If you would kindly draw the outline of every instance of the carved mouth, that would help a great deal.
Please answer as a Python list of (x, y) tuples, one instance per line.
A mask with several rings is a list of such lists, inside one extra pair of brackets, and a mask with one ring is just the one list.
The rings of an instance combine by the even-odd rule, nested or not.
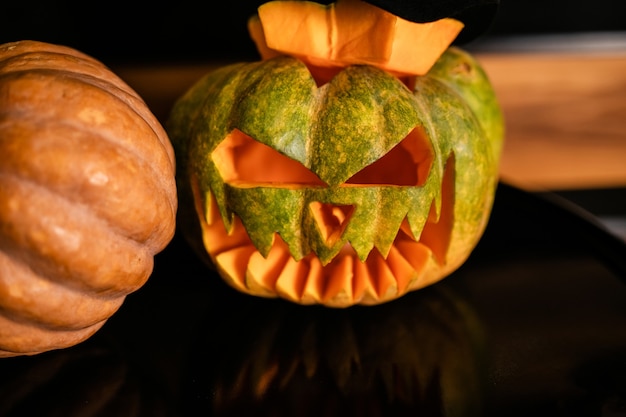
[[(223, 217), (213, 192), (202, 195), (196, 183), (194, 190), (197, 211), (201, 220), (205, 248), (227, 281), (242, 292), (269, 297), (279, 296), (304, 304), (322, 304), (340, 307), (355, 304), (377, 304), (433, 282), (426, 270), (444, 263), (450, 239), (454, 184), (454, 157), (450, 158), (445, 165), (441, 207), (437, 210), (434, 200), (427, 200), (421, 212), (420, 228), (410, 226), (409, 218), (396, 217), (385, 230), (385, 237), (373, 236), (372, 240), (385, 241), (381, 244), (367, 241), (359, 246), (348, 236), (354, 237), (354, 231), (371, 228), (365, 215), (359, 214), (360, 225), (347, 232), (358, 208), (356, 204), (340, 203), (351, 200), (341, 196), (337, 201), (325, 193), (332, 189), (340, 195), (351, 188), (386, 187), (404, 190), (422, 188), (428, 179), (434, 159), (434, 152), (423, 130), (418, 126), (396, 145), (368, 165), (354, 169), (345, 182), (332, 187), (301, 158), (296, 158), (298, 151), (281, 153), (234, 128), (211, 154), (211, 158), (224, 183), (240, 196), (236, 201), (249, 201), (238, 209), (232, 208), (232, 215)], [(266, 226), (256, 214), (241, 218), (247, 209), (246, 204), (256, 204), (258, 211), (281, 200), (272, 198), (260, 203), (263, 193), (249, 194), (252, 188), (276, 191), (319, 193), (299, 209), (307, 211), (319, 234), (319, 243), (302, 242), (304, 230), (290, 230), (291, 236), (283, 236), (271, 226), (263, 236), (263, 245), (258, 240), (258, 230)], [(244, 225), (245, 221), (258, 222), (249, 235)], [(302, 217), (284, 213), (279, 216), (295, 216), (289, 222), (298, 223)], [(304, 248), (300, 256), (294, 254)]]
[[(342, 307), (358, 304), (376, 304), (393, 299), (406, 292), (432, 284), (437, 279), (428, 273), (444, 264), (450, 241), (450, 232), (453, 214), (454, 184), (454, 158), (450, 157), (446, 166), (443, 183), (442, 202), (439, 216), (435, 216), (433, 208), (418, 240), (412, 233), (408, 221), (404, 220), (388, 253), (384, 257), (375, 247), (363, 262), (348, 242), (331, 261), (324, 266), (313, 252), (298, 261), (292, 257), (288, 246), (279, 234), (275, 234), (272, 246), (266, 256), (262, 255), (253, 244), (240, 219), (235, 215), (230, 232), (224, 224), (215, 198), (211, 192), (204, 199), (200, 194), (197, 184), (192, 185), (196, 207), (201, 223), (205, 248), (229, 284), (240, 291), (266, 297), (281, 297), (303, 304), (315, 304), (322, 303), (329, 306)], [(333, 205), (314, 202), (311, 207), (318, 222), (334, 227), (323, 226), (322, 234), (331, 245), (343, 231), (354, 209), (349, 205)]]

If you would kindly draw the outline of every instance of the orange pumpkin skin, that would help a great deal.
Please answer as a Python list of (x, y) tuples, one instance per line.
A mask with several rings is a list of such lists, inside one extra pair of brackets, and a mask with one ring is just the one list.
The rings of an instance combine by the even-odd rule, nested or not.
[(151, 274), (155, 255), (173, 238), (177, 205), (174, 155), (168, 136), (142, 99), (126, 84), (99, 61), (68, 47), (32, 41), (21, 41), (0, 45), (0, 234), (0, 357), (34, 354), (75, 345), (94, 334), (120, 306), (127, 295), (141, 287)]

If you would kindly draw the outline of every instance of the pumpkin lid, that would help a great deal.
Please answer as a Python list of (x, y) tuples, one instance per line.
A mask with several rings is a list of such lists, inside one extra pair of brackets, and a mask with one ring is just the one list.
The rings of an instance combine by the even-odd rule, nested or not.
[(264, 60), (282, 54), (294, 56), (315, 67), (342, 67), (354, 64), (366, 64), (373, 65), (397, 75), (425, 75), (463, 28), (463, 22), (452, 18), (442, 18), (432, 22), (420, 23), (409, 21), (361, 0), (338, 0), (326, 6), (313, 1), (284, 1), (274, 0), (259, 6), (257, 15), (251, 17), (248, 23), (249, 32)]
[(456, 19), (464, 23), (464, 27), (456, 39), (454, 43), (458, 45), (468, 43), (486, 32), (493, 22), (499, 9), (500, 0), (448, 0), (444, 1), (438, 0), (364, 0), (367, 2), (409, 21), (421, 23), (435, 21), (447, 17)]

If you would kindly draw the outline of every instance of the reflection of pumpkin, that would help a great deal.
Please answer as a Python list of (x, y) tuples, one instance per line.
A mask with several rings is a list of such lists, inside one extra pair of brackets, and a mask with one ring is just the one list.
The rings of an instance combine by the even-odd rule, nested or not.
[(176, 197), (173, 151), (163, 128), (135, 92), (98, 61), (70, 48), (37, 42), (23, 41), (0, 46), (0, 227), (0, 356), (32, 354), (73, 345), (92, 335), (119, 307), (127, 294), (141, 286), (152, 272), (154, 255), (171, 240), (175, 227)]
[(6, 359), (0, 362), (0, 373), (3, 377), (0, 383), (0, 416), (7, 417), (37, 416), (90, 417), (107, 416), (142, 417), (172, 416), (171, 405), (161, 385), (143, 374), (139, 367), (127, 360), (126, 353), (119, 351), (104, 343), (91, 343), (97, 336), (87, 342), (73, 348), (60, 350), (33, 357), (25, 357)]
[(331, 306), (379, 303), (433, 283), (452, 272), (467, 258), (485, 227), (493, 199), (502, 134), (502, 118), (488, 79), (472, 56), (452, 47), (436, 62), (428, 74), (401, 80), (383, 70), (369, 65), (354, 65), (339, 69), (327, 83), (315, 79), (318, 72), (295, 57), (280, 56), (247, 64), (235, 64), (213, 71), (197, 83), (174, 106), (168, 128), (179, 159), (179, 188), (186, 205), (195, 205), (206, 251), (224, 278), (238, 290), (261, 296), (280, 296), (299, 303), (319, 303)]
[(371, 308), (357, 307), (349, 309), (302, 308), (287, 302), (232, 298), (221, 300), (215, 308), (220, 314), (210, 313), (187, 373), (184, 404), (197, 415), (232, 416), (414, 416), (419, 415), (470, 416), (481, 415), (486, 373), (483, 329), (472, 308), (447, 287), (436, 285), (386, 304)]

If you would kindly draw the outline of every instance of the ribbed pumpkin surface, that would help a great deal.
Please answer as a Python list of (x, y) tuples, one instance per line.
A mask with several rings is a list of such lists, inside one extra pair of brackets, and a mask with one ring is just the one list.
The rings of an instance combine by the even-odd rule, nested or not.
[(73, 345), (90, 336), (118, 309), (127, 294), (139, 288), (152, 272), (154, 255), (165, 247), (174, 234), (177, 201), (174, 177), (174, 155), (166, 133), (140, 97), (126, 84), (97, 60), (70, 48), (38, 42), (24, 41), (0, 45), (0, 210), (0, 357), (34, 353)]

